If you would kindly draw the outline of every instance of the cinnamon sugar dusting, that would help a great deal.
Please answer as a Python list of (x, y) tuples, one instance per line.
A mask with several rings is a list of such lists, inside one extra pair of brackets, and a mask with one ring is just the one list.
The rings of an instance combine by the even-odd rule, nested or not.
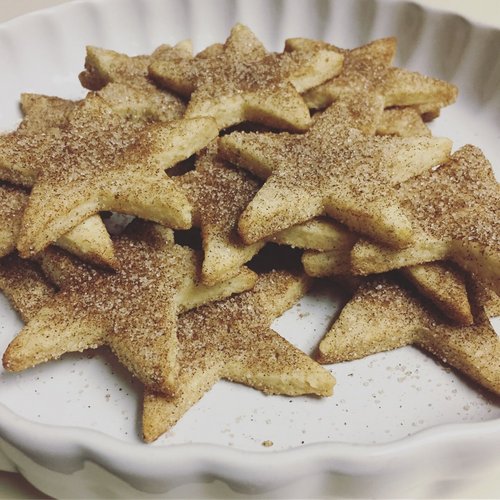
[(334, 101), (348, 97), (353, 94), (362, 95), (373, 93), (383, 96), (386, 106), (403, 106), (433, 103), (437, 109), (450, 104), (456, 100), (457, 90), (453, 84), (403, 69), (392, 67), (392, 63), (396, 50), (396, 38), (385, 38), (374, 41), (366, 45), (350, 50), (341, 49), (324, 42), (299, 39), (287, 39), (286, 48), (293, 53), (308, 48), (327, 48), (341, 53), (344, 57), (343, 69), (339, 75), (305, 93), (304, 97), (310, 108), (324, 108)]
[(25, 322), (30, 321), (55, 293), (54, 288), (48, 282), (37, 263), (23, 260), (13, 253), (0, 260), (0, 289), (4, 293)]
[(242, 60), (239, 53), (233, 54), (226, 52), (211, 59), (195, 59), (189, 76), (193, 79), (191, 85), (196, 88), (196, 99), (212, 98), (224, 95), (231, 95), (243, 92), (256, 92), (260, 90), (272, 91), (274, 87), (285, 86), (293, 74), (307, 61), (299, 55), (285, 54), (268, 54), (258, 59)]
[[(132, 89), (130, 96), (136, 99), (135, 107), (146, 108), (143, 113), (148, 117), (156, 120), (167, 121), (181, 118), (184, 112), (185, 106), (182, 100), (177, 96), (157, 87), (148, 77), (148, 67), (151, 61), (151, 56), (144, 55), (131, 57), (109, 50), (92, 47), (88, 47), (85, 65), (86, 70), (80, 74), (80, 80), (83, 86), (91, 90), (100, 90), (104, 88), (104, 95), (109, 94), (105, 88), (109, 83), (126, 85)], [(117, 96), (110, 96), (116, 101)], [(122, 108), (127, 103), (121, 102)], [(160, 48), (157, 53), (162, 53)], [(129, 106), (131, 105), (129, 96)]]
[(90, 96), (80, 103), (72, 114), (69, 125), (62, 130), (60, 135), (43, 154), (38, 156), (37, 162), (40, 166), (39, 181), (58, 184), (62, 182), (71, 183), (93, 178), (99, 172), (105, 171), (117, 163), (117, 158), (130, 146), (136, 142), (138, 134), (143, 130), (143, 125), (134, 121), (124, 119), (117, 115), (97, 96)]
[(400, 195), (402, 202), (424, 228), (437, 238), (459, 240), (478, 243), (500, 252), (500, 190), (489, 162), (478, 148), (468, 145), (456, 152), (448, 163), (435, 170), (415, 178), (402, 185)]
[(203, 152), (199, 155), (196, 161), (196, 170), (178, 178), (178, 182), (183, 186), (190, 201), (195, 208), (202, 226), (213, 228), (220, 233), (229, 234), (233, 231), (242, 212), (259, 189), (259, 183), (245, 172), (237, 169), (218, 157), (216, 140)]
[[(268, 327), (272, 321), (292, 305), (305, 292), (305, 286), (301, 279), (285, 272), (273, 272), (260, 276), (254, 289), (212, 304), (208, 304), (181, 316), (178, 323), (178, 334), (180, 345), (179, 359), (181, 387), (193, 378), (203, 377), (204, 372), (213, 373), (214, 368), (218, 373), (218, 378), (227, 378), (253, 385), (267, 392), (273, 393), (280, 392), (280, 385), (286, 386), (286, 376), (296, 371), (305, 382), (308, 373), (320, 380), (323, 374), (310, 359)], [(271, 377), (268, 382), (259, 382), (260, 375), (276, 372), (277, 378), (275, 386)], [(301, 391), (298, 387), (294, 389), (290, 386), (288, 391)]]
[(7, 155), (12, 163), (19, 163), (22, 168), (31, 170), (33, 177), (51, 183), (52, 181), (69, 183), (86, 178), (92, 178), (98, 170), (103, 170), (115, 163), (117, 155), (133, 143), (143, 126), (139, 123), (123, 119), (117, 115), (98, 96), (89, 96), (86, 100), (73, 104), (71, 113), (64, 115), (66, 119), (60, 123), (58, 128), (53, 128), (42, 131), (36, 129), (34, 134), (32, 126), (21, 127), (20, 130), (3, 137), (0, 147), (0, 154)]
[(77, 105), (74, 101), (34, 94), (22, 94), (21, 99), (22, 108), (25, 115), (17, 130), (0, 136), (0, 178), (21, 185), (30, 186), (34, 183), (42, 166), (39, 161), (39, 157), (50, 154), (53, 141), (58, 141), (63, 127), (67, 126), (69, 117)]
[(54, 313), (53, 321), (55, 329), (66, 321), (59, 311), (67, 309), (69, 317), (82, 320), (84, 326), (89, 320), (104, 333), (103, 342), (111, 347), (122, 363), (145, 384), (162, 391), (171, 390), (176, 369), (177, 340), (176, 335), (176, 322), (179, 306), (179, 296), (186, 281), (193, 278), (194, 267), (193, 256), (190, 250), (167, 242), (152, 226), (133, 223), (127, 233), (115, 238), (115, 249), (119, 266), (116, 272), (99, 269), (66, 256), (54, 248), (45, 258), (44, 265), (57, 270), (56, 275), (62, 277), (62, 288), (56, 297), (58, 306)]
[(21, 225), (22, 215), (28, 199), (28, 194), (21, 189), (6, 185), (0, 183), (0, 219), (1, 223), (0, 230), (0, 258), (14, 250), (17, 237)]
[(327, 50), (303, 53), (268, 53), (262, 44), (248, 28), (242, 25), (236, 25), (224, 45), (215, 44), (194, 57), (177, 47), (165, 50), (153, 57), (149, 70), (151, 76), (159, 85), (191, 98), (186, 111), (186, 116), (215, 116), (221, 129), (248, 120), (269, 124), (281, 129), (305, 130), (310, 122), (309, 111), (299, 93), (332, 77), (340, 71), (342, 58), (337, 52)]
[(25, 93), (21, 95), (21, 105), (24, 115), (23, 120), (18, 129), (18, 132), (35, 134), (40, 133), (42, 134), (53, 128), (59, 128), (67, 123), (70, 115), (72, 113), (77, 102), (52, 96)]
[(202, 281), (208, 285), (212, 285), (225, 280), (239, 273), (241, 266), (255, 255), (264, 243), (248, 246), (244, 244), (237, 232), (237, 225), (240, 215), (259, 189), (259, 183), (248, 174), (226, 162), (217, 156), (217, 142), (215, 141), (204, 151), (198, 155), (196, 162), (196, 169), (175, 179), (183, 188), (194, 209), (194, 224), (200, 228), (203, 240), (204, 258), (202, 269)]
[[(182, 247), (167, 245), (159, 238), (149, 235), (147, 239), (124, 235), (116, 238), (114, 244), (119, 267), (116, 272), (98, 269), (85, 263), (73, 261), (73, 265), (77, 268), (64, 287), (62, 293), (71, 303), (71, 308), (76, 311), (85, 311), (89, 313), (102, 315), (103, 320), (110, 325), (110, 333), (122, 333), (125, 326), (127, 331), (134, 331), (134, 322), (149, 322), (152, 329), (161, 335), (161, 326), (160, 322), (166, 308), (165, 303), (174, 299), (186, 272), (186, 261), (190, 262), (190, 251)], [(141, 334), (142, 328), (135, 331), (134, 335)], [(63, 259), (62, 266), (66, 257), (59, 257)]]
[[(368, 123), (377, 123), (382, 111), (379, 98), (371, 95), (364, 100), (336, 102), (317, 119), (309, 131), (302, 135), (245, 133), (235, 132), (220, 139), (220, 147), (223, 155), (236, 164), (251, 169), (254, 162), (271, 165), (271, 175), (240, 218), (239, 230), (248, 243), (261, 239), (297, 223), (303, 222), (330, 210), (337, 219), (355, 230), (391, 243), (387, 224), (383, 229), (378, 227), (377, 217), (380, 204), (397, 206), (396, 193), (393, 187), (396, 182), (395, 172), (408, 170), (407, 165), (427, 149), (443, 157), (448, 153), (438, 139), (417, 138), (412, 141), (389, 137), (369, 137), (356, 128), (364, 115)], [(412, 168), (422, 171), (437, 163), (435, 159), (423, 155), (421, 163)], [(399, 231), (399, 220), (392, 220), (394, 234)], [(267, 143), (261, 139), (262, 135), (270, 137)], [(405, 171), (404, 176), (413, 174)]]
[[(384, 38), (352, 50), (339, 48), (333, 45), (323, 42), (313, 42), (319, 47), (337, 51), (344, 56), (344, 65), (341, 73), (333, 79), (310, 91), (310, 93), (328, 93), (331, 100), (338, 99), (342, 94), (351, 93), (363, 94), (380, 92), (383, 86), (396, 51), (396, 38)], [(305, 44), (310, 44), (309, 40), (292, 39), (287, 42), (287, 48), (292, 51), (303, 49)]]
[(170, 81), (179, 89), (186, 88), (185, 92), (196, 92), (195, 99), (204, 99), (247, 92), (254, 92), (264, 89), (269, 92), (275, 87), (285, 84), (307, 64), (307, 58), (304, 54), (278, 53), (268, 53), (264, 47), (248, 29), (241, 27), (233, 29), (231, 36), (224, 46), (217, 44), (207, 49), (194, 57), (181, 53), (175, 48), (169, 51), (165, 50), (153, 57), (150, 72), (153, 77), (160, 82)]
[(7, 224), (8, 226), (12, 226), (20, 224), (20, 220), (25, 206), (28, 199), (28, 194), (20, 188), (18, 188), (4, 184), (0, 184), (0, 220), (2, 221), (2, 225)]

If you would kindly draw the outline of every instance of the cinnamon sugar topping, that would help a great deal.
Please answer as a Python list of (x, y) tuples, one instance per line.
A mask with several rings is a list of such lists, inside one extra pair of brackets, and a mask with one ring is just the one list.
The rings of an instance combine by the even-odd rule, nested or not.
[(0, 183), (0, 219), (1, 223), (0, 230), (0, 257), (9, 254), (15, 247), (16, 239), (20, 228), (22, 215), (29, 196), (23, 190), (6, 185)]
[(453, 103), (456, 99), (457, 89), (453, 84), (400, 68), (391, 66), (396, 50), (396, 39), (392, 37), (376, 40), (366, 45), (350, 50), (340, 49), (328, 43), (298, 38), (287, 40), (286, 49), (292, 53), (298, 50), (321, 48), (337, 51), (344, 56), (344, 65), (340, 74), (334, 78), (306, 92), (304, 97), (309, 107), (319, 109), (325, 108), (335, 100), (347, 98), (352, 94), (361, 95), (374, 93), (383, 97), (385, 106), (415, 106), (424, 105), (435, 110)]
[(452, 156), (450, 161), (436, 170), (420, 176), (405, 183), (400, 190), (401, 199), (419, 222), (435, 237), (440, 239), (444, 238), (457, 239), (486, 246), (500, 253), (500, 190), (489, 162), (478, 148), (469, 145), (462, 148)]
[[(87, 47), (87, 55), (85, 63), (86, 70), (80, 74), (80, 80), (83, 86), (91, 90), (102, 90), (101, 95), (113, 103), (114, 107), (121, 110), (128, 110), (128, 114), (154, 120), (167, 121), (181, 118), (185, 109), (184, 102), (177, 96), (159, 88), (148, 78), (148, 67), (151, 61), (151, 56), (139, 56), (131, 57), (111, 50), (107, 50), (95, 47)], [(157, 54), (161, 52), (161, 48), (154, 53)], [(115, 91), (120, 88), (120, 92)]]
[(243, 25), (235, 25), (225, 45), (215, 44), (194, 57), (175, 47), (170, 50), (164, 50), (154, 57), (149, 69), (151, 77), (162, 86), (191, 97), (185, 116), (214, 116), (221, 129), (245, 120), (255, 121), (285, 129), (304, 130), (310, 123), (308, 110), (298, 93), (322, 82), (339, 73), (342, 62), (342, 56), (333, 51), (323, 49), (312, 52), (292, 54), (280, 54), (268, 53), (252, 32)]
[[(18, 247), (22, 255), (27, 256), (38, 252), (88, 217), (104, 210), (114, 210), (153, 219), (176, 228), (188, 228), (191, 222), (190, 206), (183, 193), (163, 171), (204, 147), (218, 133), (214, 123), (210, 118), (177, 121), (166, 124), (145, 124), (141, 121), (127, 119), (114, 112), (101, 97), (90, 93), (86, 99), (76, 105), (67, 126), (63, 127), (57, 137), (45, 137), (46, 143), (43, 149), (35, 149), (32, 160), (37, 167), (38, 173), (24, 217)], [(30, 135), (18, 146), (33, 152), (35, 145)]]
[(368, 123), (377, 123), (382, 111), (379, 98), (370, 96), (366, 101), (355, 102), (351, 100), (335, 103), (316, 120), (310, 130), (304, 135), (244, 133), (233, 133), (220, 139), (220, 147), (224, 156), (235, 164), (253, 171), (265, 170), (268, 164), (272, 173), (240, 218), (239, 231), (245, 241), (251, 243), (291, 226), (326, 212), (351, 228), (391, 245), (400, 246), (408, 243), (409, 223), (397, 208), (396, 194), (392, 186), (399, 181), (426, 170), (447, 158), (450, 146), (447, 139), (418, 138), (369, 137), (356, 128), (360, 126), (361, 117), (365, 116)]

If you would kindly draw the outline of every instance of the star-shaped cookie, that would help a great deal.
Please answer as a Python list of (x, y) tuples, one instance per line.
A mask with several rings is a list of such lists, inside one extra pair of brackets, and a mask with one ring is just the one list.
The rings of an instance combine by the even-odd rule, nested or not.
[(374, 41), (366, 45), (350, 50), (340, 49), (328, 43), (300, 38), (286, 40), (286, 50), (293, 52), (297, 50), (330, 49), (338, 52), (344, 56), (344, 64), (341, 73), (332, 79), (304, 93), (304, 98), (310, 108), (323, 109), (336, 100), (341, 99), (352, 93), (360, 95), (372, 92), (383, 96), (385, 107), (398, 106), (426, 106), (421, 111), (444, 107), (456, 101), (457, 87), (450, 83), (401, 68), (392, 66), (397, 43), (395, 38), (385, 38)]
[[(79, 76), (82, 85), (90, 90), (101, 90), (100, 94), (105, 98), (111, 98), (115, 104), (114, 108), (131, 117), (147, 118), (151, 120), (168, 121), (182, 118), (185, 110), (185, 105), (181, 98), (155, 85), (148, 76), (148, 67), (153, 57), (159, 57), (166, 47), (160, 47), (150, 56), (144, 55), (131, 57), (114, 51), (92, 46), (88, 46), (86, 50), (85, 70)], [(119, 99), (115, 99), (117, 87), (119, 90), (118, 95)], [(183, 49), (181, 44), (178, 49)]]
[(31, 192), (29, 203), (25, 211), (18, 243), (18, 248), (22, 256), (34, 255), (87, 218), (102, 211), (109, 210), (134, 215), (176, 228), (188, 228), (191, 224), (191, 208), (182, 190), (166, 175), (165, 170), (195, 153), (209, 143), (219, 133), (212, 118), (200, 118), (145, 125), (137, 120), (128, 120), (113, 111), (102, 97), (90, 93), (86, 99), (76, 104), (68, 123), (58, 136), (47, 136), (41, 148), (36, 138), (37, 149), (32, 151), (30, 139), (19, 146), (25, 157), (22, 165), (27, 169), (31, 167), (36, 173), (36, 182)]
[(353, 298), (345, 307), (319, 346), (319, 358), (322, 363), (327, 363), (347, 361), (412, 344), (419, 346), (465, 374), (494, 393), (500, 394), (500, 340), (490, 323), (485, 307), (489, 308), (489, 299), (482, 286), (478, 283), (471, 287), (471, 300), (475, 322), (470, 326), (450, 326), (447, 321), (420, 301), (412, 289), (405, 286), (393, 277), (387, 276), (367, 280), (358, 290)]
[(379, 97), (370, 97), (338, 101), (325, 110), (304, 135), (235, 132), (220, 138), (220, 150), (225, 158), (267, 180), (240, 217), (238, 231), (247, 244), (254, 243), (279, 231), (325, 213), (345, 224), (352, 230), (369, 236), (381, 242), (397, 247), (405, 247), (412, 239), (412, 228), (410, 222), (398, 205), (394, 185), (446, 161), (452, 144), (447, 138), (368, 136), (360, 131), (358, 123), (365, 118), (369, 128), (375, 130), (382, 111)]
[[(60, 237), (56, 242), (59, 247), (63, 248), (85, 260), (108, 266), (114, 266), (115, 260), (113, 246), (108, 233), (99, 216), (95, 216), (87, 219), (76, 227)], [(0, 257), (6, 255), (15, 250), (17, 238), (20, 230), (23, 213), (30, 196), (22, 189), (0, 183)]]
[[(23, 120), (16, 131), (0, 136), (0, 179), (30, 187), (36, 181), (36, 151), (48, 142), (48, 137), (57, 136), (66, 124), (75, 104), (73, 101), (36, 94), (21, 94), (21, 105), (24, 115)], [(89, 218), (59, 238), (58, 245), (86, 260), (109, 266), (115, 264), (112, 244), (101, 218), (97, 215)], [(0, 255), (4, 255), (14, 249), (20, 228), (22, 216), (28, 199), (27, 192), (0, 184), (0, 210), (3, 214), (1, 231)], [(32, 148), (26, 146), (31, 142)]]
[(327, 397), (332, 394), (334, 378), (305, 354), (292, 345), (270, 328), (271, 322), (289, 308), (306, 292), (307, 280), (282, 271), (275, 271), (260, 276), (254, 288), (237, 296), (205, 306), (185, 314), (179, 318), (178, 332), (180, 345), (179, 356), (179, 392), (172, 399), (147, 391), (144, 398), (143, 429), (144, 439), (150, 443), (172, 427), (184, 413), (200, 399), (218, 380), (225, 379), (245, 384), (270, 394), (284, 394), (291, 395), (314, 394)]
[(299, 93), (320, 84), (338, 74), (342, 66), (343, 56), (329, 49), (318, 49), (278, 54), (268, 52), (262, 44), (246, 26), (236, 24), (225, 44), (215, 44), (193, 57), (182, 47), (164, 48), (154, 55), (149, 69), (150, 75), (159, 85), (190, 98), (185, 117), (210, 116), (215, 118), (220, 129), (245, 121), (259, 122), (274, 128), (303, 131), (310, 125), (309, 111)]
[(43, 256), (43, 269), (61, 289), (28, 323), (8, 347), (3, 358), (5, 369), (19, 371), (60, 356), (66, 352), (79, 351), (105, 344), (110, 346), (121, 362), (146, 385), (162, 392), (175, 392), (177, 385), (177, 340), (176, 333), (177, 315), (184, 310), (251, 288), (256, 280), (255, 274), (244, 268), (235, 279), (212, 288), (197, 284), (200, 258), (191, 250), (174, 244), (172, 231), (157, 225), (136, 222), (114, 241), (118, 263), (117, 271), (98, 269), (83, 263), (56, 249), (49, 249)]
[[(358, 237), (344, 226), (328, 218), (320, 217), (285, 230), (270, 238), (269, 240), (305, 249), (302, 259), (306, 272), (311, 276), (329, 276), (350, 274), (350, 252)], [(430, 136), (431, 134), (421, 117), (413, 108), (385, 108), (376, 127), (376, 135), (394, 135), (402, 137), (419, 136)], [(356, 128), (365, 129), (367, 133), (373, 133), (374, 128), (370, 127), (366, 128), (368, 122), (361, 120)], [(264, 172), (260, 175), (267, 178), (270, 174)], [(350, 122), (354, 121), (349, 117)]]
[(364, 240), (359, 242), (354, 246), (351, 257), (354, 272), (358, 274), (378, 273), (401, 267), (437, 260), (449, 259), (470, 272), (474, 273), (496, 292), (500, 294), (500, 190), (490, 164), (481, 151), (476, 146), (466, 145), (452, 155), (450, 161), (435, 170), (423, 174), (402, 184), (398, 192), (398, 197), (415, 230), (415, 240), (408, 248), (398, 251)]

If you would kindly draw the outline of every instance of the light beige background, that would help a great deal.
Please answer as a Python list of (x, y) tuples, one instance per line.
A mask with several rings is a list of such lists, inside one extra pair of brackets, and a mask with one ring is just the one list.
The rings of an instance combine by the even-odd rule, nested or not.
[[(500, 28), (500, 0), (412, 0), (423, 5), (459, 13), (470, 19), (496, 26)], [(21, 499), (50, 498), (35, 489), (26, 481), (20, 475), (0, 472), (0, 499)], [(15, 17), (36, 10), (64, 3), (71, 0), (0, 0), (0, 23)], [(468, 490), (461, 492), (461, 498), (484, 498), (485, 485), (477, 484), (472, 484)]]

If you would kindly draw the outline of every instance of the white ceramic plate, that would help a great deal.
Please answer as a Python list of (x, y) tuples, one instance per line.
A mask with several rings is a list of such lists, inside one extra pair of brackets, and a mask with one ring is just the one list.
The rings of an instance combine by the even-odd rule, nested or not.
[[(61, 360), (18, 374), (0, 373), (0, 469), (21, 471), (36, 487), (53, 496), (94, 497), (151, 493), (178, 495), (191, 491), (204, 496), (230, 490), (212, 481), (219, 478), (236, 491), (290, 496), (424, 494), (436, 495), (456, 491), (462, 481), (487, 477), (490, 481), (500, 477), (500, 402), (417, 349), (408, 348), (330, 367), (337, 380), (335, 396), (329, 399), (269, 397), (243, 386), (221, 382), (194, 407), (172, 431), (153, 445), (143, 445), (139, 438), (141, 389), (106, 352), (66, 356)], [(76, 78), (83, 65), (85, 44), (93, 44), (133, 54), (150, 52), (158, 45), (192, 37), (196, 50), (225, 38), (236, 20), (247, 23), (271, 49), (280, 50), (286, 36), (306, 36), (325, 39), (349, 48), (381, 36), (396, 35), (399, 40), (399, 64), (456, 82), (460, 89), (460, 100), (431, 125), (435, 133), (453, 138), (455, 149), (469, 141), (481, 147), (498, 169), (500, 126), (500, 31), (474, 25), (457, 16), (425, 10), (413, 4), (363, 0), (234, 1), (230, 0), (104, 0), (72, 3), (11, 21), (0, 27), (0, 130), (12, 129), (19, 120), (18, 100), (20, 92), (29, 91), (75, 98), (85, 95)], [(274, 324), (278, 331), (305, 351), (310, 353), (324, 334), (342, 298), (326, 283)], [(4, 349), (22, 325), (0, 296), (0, 350)], [(268, 449), (261, 445), (266, 439), (275, 443)]]

